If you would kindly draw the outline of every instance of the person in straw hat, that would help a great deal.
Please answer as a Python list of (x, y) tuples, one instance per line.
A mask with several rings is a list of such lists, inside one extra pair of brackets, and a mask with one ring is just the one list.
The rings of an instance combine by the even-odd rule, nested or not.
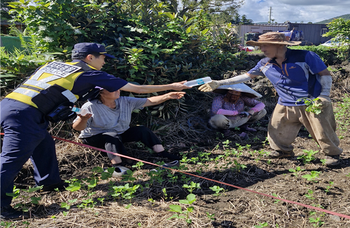
[[(215, 129), (222, 130), (227, 137), (230, 133), (230, 129), (238, 127), (245, 131), (257, 131), (253, 128), (248, 127), (248, 124), (258, 121), (266, 115), (265, 105), (260, 101), (255, 99), (263, 96), (246, 85), (242, 83), (240, 84), (228, 85), (224, 85), (217, 88), (213, 92), (220, 94), (213, 99), (211, 114), (212, 116), (209, 121), (210, 126)], [(247, 134), (243, 131), (240, 135), (241, 138), (247, 138)]]
[[(293, 148), (292, 144), (296, 137), (302, 125), (306, 128), (313, 138), (318, 144), (324, 155), (325, 164), (328, 166), (334, 166), (340, 164), (340, 155), (343, 151), (339, 146), (339, 139), (335, 133), (336, 125), (331, 101), (329, 96), (332, 84), (332, 78), (326, 66), (319, 56), (312, 51), (287, 49), (286, 45), (297, 45), (301, 43), (297, 41), (288, 41), (283, 33), (273, 32), (269, 32), (259, 36), (259, 41), (248, 41), (247, 45), (258, 46), (266, 57), (260, 60), (256, 66), (245, 74), (228, 79), (219, 81), (213, 81), (199, 87), (199, 90), (206, 92), (212, 91), (223, 85), (242, 83), (258, 76), (266, 76), (271, 82), (279, 95), (278, 102), (271, 117), (268, 129), (268, 138), (270, 145), (274, 150), (269, 154), (270, 158), (294, 157)], [(321, 108), (321, 113), (317, 114), (306, 111), (305, 99), (314, 100)]]

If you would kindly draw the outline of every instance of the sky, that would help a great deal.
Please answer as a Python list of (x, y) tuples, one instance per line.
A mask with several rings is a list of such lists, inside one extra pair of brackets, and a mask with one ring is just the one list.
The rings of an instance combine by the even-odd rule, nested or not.
[(244, 0), (244, 5), (238, 10), (239, 16), (246, 15), (246, 19), (252, 19), (254, 23), (263, 22), (267, 22), (269, 18), (269, 10), (272, 6), (271, 14), (271, 18), (274, 19), (274, 22), (281, 23), (288, 21), (295, 23), (295, 22), (302, 23), (300, 22), (306, 23), (311, 22), (315, 23), (321, 21), (346, 14), (350, 14), (350, 0)]

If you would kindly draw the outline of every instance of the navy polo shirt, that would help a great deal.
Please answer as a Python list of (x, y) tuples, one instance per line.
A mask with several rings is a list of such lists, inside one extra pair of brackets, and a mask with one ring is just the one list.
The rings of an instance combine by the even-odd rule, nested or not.
[(116, 91), (124, 86), (128, 83), (127, 81), (118, 77), (116, 77), (103, 71), (93, 70), (89, 71), (86, 71), (77, 77), (77, 78), (71, 91), (73, 93), (80, 96), (84, 95), (86, 93), (96, 86), (102, 87), (110, 92)]

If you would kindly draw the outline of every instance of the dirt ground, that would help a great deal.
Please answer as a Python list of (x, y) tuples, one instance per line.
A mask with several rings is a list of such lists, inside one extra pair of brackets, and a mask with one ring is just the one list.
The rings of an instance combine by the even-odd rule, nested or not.
[[(294, 143), (295, 159), (268, 159), (266, 156), (271, 150), (266, 139), (268, 122), (276, 102), (273, 90), (266, 87), (254, 88), (263, 94), (268, 114), (259, 122), (251, 126), (257, 129), (257, 132), (248, 132), (249, 139), (243, 139), (239, 137), (240, 130), (234, 131), (228, 136), (207, 127), (208, 113), (213, 95), (188, 91), (182, 108), (187, 109), (187, 113), (178, 112), (176, 118), (165, 120), (158, 118), (150, 118), (145, 114), (140, 114), (134, 118), (134, 125), (147, 118), (147, 124), (162, 140), (166, 149), (183, 157), (180, 170), (192, 175), (184, 174), (180, 172), (163, 170), (158, 171), (156, 179), (150, 171), (154, 166), (147, 164), (138, 169), (133, 167), (137, 161), (131, 161), (128, 167), (134, 171), (134, 181), (113, 178), (106, 180), (100, 180), (97, 186), (90, 190), (33, 193), (23, 195), (41, 197), (40, 203), (30, 208), (32, 219), (17, 221), (7, 221), (8, 227), (223, 227), (350, 227), (350, 219), (318, 211), (294, 204), (285, 202), (234, 187), (232, 185), (308, 205), (350, 216), (350, 153), (349, 108), (343, 101), (350, 96), (350, 63), (334, 66), (334, 86), (331, 96), (334, 103), (334, 110), (338, 126), (337, 133), (340, 139), (340, 145), (343, 150), (341, 165), (331, 168), (324, 166), (320, 160), (322, 155), (318, 153), (315, 160), (305, 164), (298, 157), (305, 154), (305, 151), (319, 151), (318, 146), (303, 127)], [(56, 147), (62, 179), (69, 180), (76, 178), (82, 180), (91, 176), (93, 167), (109, 166), (108, 158), (99, 152), (69, 143), (57, 140)], [(110, 193), (111, 186), (123, 186), (127, 183), (141, 186), (134, 194), (134, 198), (130, 199), (113, 198)], [(131, 143), (126, 145), (131, 156), (150, 162), (161, 161), (139, 144)], [(29, 162), (21, 171), (14, 183), (23, 190), (34, 185), (31, 166)], [(71, 130), (68, 123), (53, 126), (51, 133), (57, 136), (76, 141), (78, 133)], [(191, 192), (182, 186), (193, 182), (200, 184), (200, 189), (192, 190), (197, 199), (190, 205), (181, 203)], [(169, 219), (175, 212), (170, 211), (170, 205), (181, 205), (183, 211), (189, 210), (188, 217)], [(82, 207), (82, 201), (90, 198), (95, 203), (93, 207)], [(317, 176), (312, 180), (308, 180), (302, 176), (313, 173)], [(62, 202), (70, 202), (71, 206), (69, 210), (61, 207)], [(224, 188), (215, 196), (212, 186)], [(16, 198), (14, 204), (24, 201), (28, 202), (28, 198)], [(208, 179), (222, 182), (221, 184)]]

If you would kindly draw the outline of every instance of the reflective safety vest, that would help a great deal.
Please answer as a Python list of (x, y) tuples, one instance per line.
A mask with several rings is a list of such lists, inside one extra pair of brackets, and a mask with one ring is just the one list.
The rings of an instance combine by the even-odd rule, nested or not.
[(85, 71), (94, 70), (85, 64), (80, 62), (72, 62), (66, 63), (54, 61), (46, 64), (40, 68), (16, 89), (13, 92), (6, 96), (6, 98), (17, 100), (37, 108), (46, 115), (55, 109), (59, 105), (66, 103), (75, 103), (79, 98), (79, 96), (72, 93), (71, 91), (78, 76), (82, 74)]

